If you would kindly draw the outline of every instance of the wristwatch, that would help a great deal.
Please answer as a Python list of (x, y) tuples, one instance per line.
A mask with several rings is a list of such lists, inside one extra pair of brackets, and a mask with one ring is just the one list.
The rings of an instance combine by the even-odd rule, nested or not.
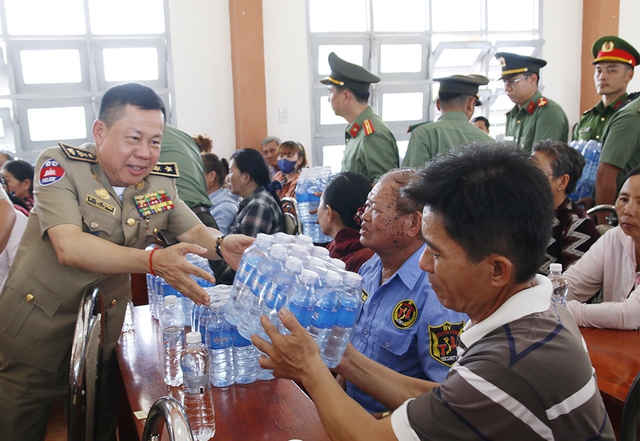
[(222, 254), (221, 253), (221, 246), (225, 236), (223, 234), (216, 239), (216, 243), (215, 250), (217, 255), (221, 258), (223, 258)]

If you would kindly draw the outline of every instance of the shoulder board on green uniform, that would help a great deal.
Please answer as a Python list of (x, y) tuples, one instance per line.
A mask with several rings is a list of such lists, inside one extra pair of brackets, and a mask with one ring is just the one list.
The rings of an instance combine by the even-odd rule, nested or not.
[(426, 122), (421, 122), (416, 124), (410, 125), (408, 128), (407, 133), (409, 133), (416, 128), (423, 125), (428, 124), (434, 122), (432, 121), (424, 121)]
[(91, 152), (87, 150), (79, 148), (60, 142), (59, 145), (68, 158), (75, 160), (93, 163), (97, 163), (97, 159), (95, 155)]
[(625, 100), (617, 107), (616, 111), (618, 111), (623, 108), (628, 104), (634, 101), (639, 98), (640, 98), (640, 92), (634, 92), (630, 94), (629, 94)]
[(171, 162), (157, 162), (150, 174), (174, 178), (178, 178), (179, 176), (178, 166), (177, 163)]
[(548, 100), (544, 97), (541, 97), (538, 101), (537, 106), (539, 107), (543, 107), (547, 105), (548, 104)]
[(362, 126), (366, 137), (370, 135), (376, 131), (371, 120), (367, 119), (363, 121)]
[(585, 111), (584, 111), (582, 115), (586, 115), (590, 113), (591, 112), (593, 112), (596, 107), (597, 106), (595, 106), (591, 108)]

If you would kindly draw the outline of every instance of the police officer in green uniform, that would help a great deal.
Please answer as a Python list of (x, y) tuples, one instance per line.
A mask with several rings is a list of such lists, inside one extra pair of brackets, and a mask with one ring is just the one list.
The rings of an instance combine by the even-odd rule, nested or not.
[[(140, 84), (130, 83), (112, 87), (103, 97), (99, 118), (94, 122), (92, 130), (95, 142), (78, 148), (62, 144), (45, 150), (37, 161), (35, 183), (35, 204), (0, 298), (0, 424), (3, 439), (20, 440), (43, 440), (45, 435), (48, 413), (55, 398), (67, 402), (70, 356), (75, 323), (83, 292), (90, 286), (99, 287), (104, 298), (106, 329), (99, 410), (96, 426), (98, 440), (115, 440), (115, 421), (117, 402), (115, 345), (119, 336), (127, 302), (131, 297), (129, 273), (150, 273), (162, 276), (167, 282), (199, 304), (209, 302), (208, 296), (189, 275), (213, 280), (206, 272), (188, 263), (184, 254), (197, 253), (214, 260), (221, 249), (228, 261), (237, 263), (247, 239), (241, 236), (229, 236), (222, 242), (220, 233), (201, 224), (193, 212), (178, 198), (175, 185), (176, 164), (157, 164), (165, 120), (165, 112), (163, 102), (153, 90)], [(145, 250), (159, 232), (183, 242), (172, 247), (150, 251)]]
[(379, 82), (380, 78), (372, 74), (362, 67), (340, 59), (333, 51), (327, 58), (331, 69), (331, 75), (320, 81), (329, 86), (329, 101), (335, 114), (346, 119), (349, 124), (345, 131), (345, 149), (342, 165), (342, 172), (348, 171), (361, 173), (372, 182), (377, 181), (379, 177), (388, 171), (399, 166), (399, 156), (396, 141), (392, 133), (368, 104), (370, 84)]
[(546, 60), (510, 53), (502, 52), (495, 54), (502, 68), (501, 76), (507, 96), (516, 104), (507, 114), (505, 140), (514, 142), (520, 147), (530, 153), (534, 142), (548, 139), (567, 142), (569, 130), (568, 120), (566, 114), (558, 104), (546, 98), (538, 90), (539, 70), (547, 64)]
[(478, 86), (488, 84), (489, 80), (485, 76), (472, 74), (473, 75), (455, 75), (444, 78), (433, 79), (440, 83), (439, 93), (436, 102), (437, 109), (442, 112), (442, 116), (435, 122), (424, 122), (410, 126), (409, 131), (411, 135), (403, 162), (403, 167), (420, 167), (438, 154), (445, 153), (454, 148), (475, 141), (493, 141), (486, 133), (470, 123), (470, 119), (474, 112), (475, 107), (481, 105), (478, 95)]
[(219, 228), (210, 211), (212, 204), (206, 192), (206, 185), (204, 173), (204, 165), (200, 156), (200, 151), (198, 146), (190, 135), (172, 126), (167, 124), (164, 131), (159, 161), (164, 162), (172, 162), (177, 164), (179, 176), (176, 180), (176, 185), (181, 199), (198, 217), (202, 223), (209, 227)]
[[(595, 204), (614, 204), (625, 177), (631, 169), (640, 165), (640, 96), (637, 92), (629, 96), (626, 100), (611, 117), (604, 131), (602, 139), (603, 146), (596, 175), (595, 196)], [(630, 67), (632, 74), (634, 68), (640, 61), (637, 51), (622, 40), (615, 37), (604, 38), (595, 60), (616, 59)], [(599, 217), (600, 222), (604, 222), (604, 215)]]
[(640, 55), (636, 49), (624, 40), (615, 36), (605, 36), (597, 40), (592, 46), (593, 62), (595, 66), (594, 79), (596, 89), (602, 100), (594, 107), (584, 112), (580, 120), (574, 129), (573, 140), (595, 140), (600, 142), (606, 126), (615, 111), (620, 108), (627, 98), (627, 87), (634, 75), (634, 68), (640, 61)]

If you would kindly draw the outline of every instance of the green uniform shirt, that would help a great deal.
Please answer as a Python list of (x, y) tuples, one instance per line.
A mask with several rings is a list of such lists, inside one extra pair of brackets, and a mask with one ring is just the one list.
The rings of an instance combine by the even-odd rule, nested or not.
[(206, 191), (206, 185), (204, 173), (204, 165), (200, 156), (199, 148), (191, 136), (184, 132), (174, 127), (167, 124), (165, 128), (161, 144), (161, 150), (159, 162), (169, 162), (176, 163), (178, 167), (179, 176), (176, 182), (180, 198), (191, 208), (202, 205), (210, 208), (212, 204)]
[[(176, 195), (175, 179), (158, 175), (149, 175), (138, 184), (126, 187), (121, 200), (95, 159), (95, 145), (87, 144), (80, 148), (75, 148), (70, 156), (59, 147), (53, 147), (42, 152), (37, 162), (34, 186), (35, 206), (31, 214), (0, 298), (0, 351), (24, 363), (46, 371), (57, 372), (71, 349), (75, 324), (82, 295), (87, 286), (94, 284), (100, 288), (104, 299), (106, 327), (104, 359), (110, 358), (119, 337), (127, 303), (131, 297), (130, 274), (98, 274), (60, 264), (55, 250), (47, 234), (49, 228), (64, 224), (77, 225), (84, 232), (121, 246), (142, 249), (154, 242), (156, 232), (161, 232), (171, 238), (184, 233), (199, 224), (198, 218)], [(159, 197), (160, 191), (173, 202), (173, 207), (165, 211), (154, 210), (143, 217), (134, 201), (134, 196)]]
[(543, 97), (538, 90), (529, 101), (520, 110), (516, 104), (506, 115), (507, 118), (505, 140), (509, 140), (513, 141), (520, 147), (530, 153), (535, 142), (548, 139), (567, 142), (569, 130), (568, 120), (565, 113), (559, 105), (553, 101)]
[(372, 182), (377, 181), (379, 177), (388, 171), (399, 166), (399, 156), (396, 141), (392, 133), (379, 117), (373, 113), (372, 109), (369, 105), (356, 119), (353, 123), (348, 126), (345, 132), (345, 150), (342, 165), (342, 172), (350, 171), (359, 173), (365, 176)]
[(420, 167), (438, 154), (445, 153), (456, 147), (467, 144), (473, 141), (494, 141), (490, 136), (469, 122), (466, 114), (457, 111), (445, 113), (435, 122), (427, 122), (414, 125), (409, 128), (411, 135), (402, 165), (404, 167)]
[(620, 168), (621, 170), (617, 177), (617, 190), (619, 191), (623, 184), (626, 176), (633, 168), (640, 165), (640, 96), (615, 112), (605, 130), (603, 136), (603, 146), (600, 161)]
[(575, 127), (573, 133), (572, 140), (583, 140), (587, 141), (592, 139), (602, 143), (601, 139), (605, 130), (607, 123), (628, 95), (625, 93), (615, 102), (605, 107), (602, 101), (592, 108), (584, 112), (580, 120)]

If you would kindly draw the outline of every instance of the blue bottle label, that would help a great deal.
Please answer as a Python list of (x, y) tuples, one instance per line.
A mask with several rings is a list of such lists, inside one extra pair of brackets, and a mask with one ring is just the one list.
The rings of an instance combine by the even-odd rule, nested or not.
[(331, 328), (334, 324), (336, 320), (338, 313), (337, 309), (329, 309), (320, 307), (316, 307), (313, 311), (312, 316), (312, 320), (311, 324), (317, 328), (326, 329)]
[(335, 324), (340, 327), (349, 328), (353, 327), (357, 319), (358, 309), (356, 308), (346, 307), (344, 306), (340, 308)]
[(212, 330), (208, 332), (209, 338), (209, 348), (213, 350), (221, 349), (225, 349), (231, 347), (233, 339), (230, 328), (223, 330)]
[(238, 347), (244, 347), (252, 345), (252, 342), (241, 335), (235, 327), (232, 332), (233, 346)]
[(311, 323), (313, 308), (312, 306), (308, 306), (300, 305), (293, 303), (289, 303), (288, 308), (295, 316), (303, 327), (308, 327)]

